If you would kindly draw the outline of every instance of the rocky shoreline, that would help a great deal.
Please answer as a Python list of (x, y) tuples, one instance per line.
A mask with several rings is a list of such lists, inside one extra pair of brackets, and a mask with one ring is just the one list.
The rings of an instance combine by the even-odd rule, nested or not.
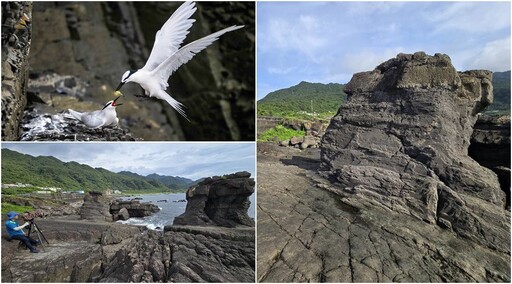
[(187, 282), (191, 281), (210, 282), (254, 282), (254, 228), (191, 227), (185, 226), (173, 227), (163, 232), (151, 231), (141, 227), (108, 222), (81, 220), (76, 214), (64, 217), (56, 217), (35, 220), (50, 244), (44, 246), (40, 253), (34, 255), (19, 246), (19, 241), (7, 241), (6, 236), (2, 235), (2, 282), (165, 282), (170, 281)]
[[(187, 191), (187, 209), (179, 219), (180, 225), (167, 225), (163, 231), (149, 230), (145, 227), (116, 223), (115, 220), (127, 220), (128, 218), (149, 216), (160, 210), (158, 206), (135, 199), (124, 201), (105, 193), (92, 191), (85, 194), (81, 207), (75, 209), (64, 216), (50, 216), (34, 219), (49, 244), (40, 245), (40, 253), (34, 254), (19, 246), (19, 241), (10, 241), (2, 229), (2, 282), (9, 282), (255, 282), (255, 236), (254, 221), (246, 214), (250, 204), (249, 197), (254, 191), (254, 181), (248, 172), (238, 172), (230, 175), (208, 178)], [(199, 214), (207, 222), (197, 223), (195, 217)], [(170, 203), (165, 206), (176, 206)]]

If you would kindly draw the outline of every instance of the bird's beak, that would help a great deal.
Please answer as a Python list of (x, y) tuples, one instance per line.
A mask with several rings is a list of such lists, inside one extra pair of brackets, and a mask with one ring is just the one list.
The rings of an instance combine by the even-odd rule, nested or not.
[(122, 104), (117, 104), (116, 101), (122, 96), (119, 96), (115, 99), (114, 100), (112, 104), (112, 106), (119, 106), (123, 104), (121, 103)]
[(115, 91), (119, 91), (117, 90), (121, 89), (121, 87), (126, 83), (121, 82), (117, 87)]

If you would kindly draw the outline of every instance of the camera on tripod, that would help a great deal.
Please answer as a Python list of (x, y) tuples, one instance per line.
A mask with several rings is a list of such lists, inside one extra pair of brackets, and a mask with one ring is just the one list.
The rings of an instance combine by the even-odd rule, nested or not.
[[(29, 238), (33, 231), (34, 232), (36, 233), (37, 238), (41, 244), (42, 246), (44, 241), (48, 244), (49, 244), (48, 240), (46, 238), (35, 222), (34, 218), (43, 218), (45, 214), (42, 210), (35, 210), (37, 211), (27, 212), (29, 211), (23, 213), (22, 218), (26, 221), (24, 222), (29, 222), (28, 231), (28, 236)], [(43, 248), (44, 250), (44, 245)]]
[(41, 210), (38, 210), (30, 212), (26, 211), (22, 216), (26, 223), (27, 222), (33, 223), (35, 218), (43, 218), (44, 216), (44, 212)]

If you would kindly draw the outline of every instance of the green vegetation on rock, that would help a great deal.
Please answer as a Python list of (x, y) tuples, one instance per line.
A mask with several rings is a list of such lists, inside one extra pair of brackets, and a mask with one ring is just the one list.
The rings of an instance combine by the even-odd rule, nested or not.
[(20, 213), (22, 213), (26, 211), (32, 211), (35, 209), (31, 206), (21, 206), (9, 203), (6, 203), (2, 202), (1, 205), (1, 213), (4, 214), (9, 213), (7, 212), (14, 211)]
[(301, 116), (300, 113), (305, 114), (327, 114), (334, 115), (337, 111), (340, 105), (345, 101), (347, 96), (343, 91), (343, 85), (335, 83), (325, 84), (304, 82), (304, 81), (295, 86), (269, 93), (266, 97), (258, 101), (258, 116), (294, 117), (295, 116)]
[[(149, 179), (143, 176), (114, 173), (102, 168), (95, 168), (75, 162), (71, 162), (65, 163), (53, 157), (34, 157), (6, 149), (2, 149), (2, 183), (7, 184), (13, 184), (20, 183), (29, 184), (35, 187), (58, 187), (65, 191), (70, 190), (100, 191), (111, 190), (138, 192), (183, 192), (184, 188), (174, 188), (167, 186), (160, 181)], [(14, 188), (19, 193), (25, 193), (25, 188)], [(27, 190), (33, 191), (30, 186)]]
[(305, 135), (305, 131), (301, 130), (296, 130), (289, 128), (287, 128), (281, 125), (277, 125), (277, 126), (266, 131), (261, 134), (258, 138), (259, 141), (271, 141), (277, 139), (280, 141), (290, 140), (289, 139), (295, 136), (298, 137), (302, 137)]

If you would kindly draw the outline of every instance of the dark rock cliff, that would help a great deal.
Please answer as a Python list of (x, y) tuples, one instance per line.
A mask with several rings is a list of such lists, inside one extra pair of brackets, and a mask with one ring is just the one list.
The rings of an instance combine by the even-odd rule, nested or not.
[(207, 178), (197, 185), (187, 190), (187, 205), (185, 213), (175, 218), (173, 224), (176, 225), (189, 225), (202, 226), (206, 225), (215, 226), (234, 227), (239, 225), (250, 226), (254, 226), (254, 221), (248, 216), (247, 212), (250, 206), (249, 196), (253, 194), (255, 183), (253, 178), (250, 178), (250, 173), (246, 172), (240, 172), (232, 174), (218, 177)]
[[(17, 140), (20, 134), (20, 124), (27, 101), (26, 93), (29, 69), (28, 56), (31, 47), (32, 27), (30, 23), (32, 16), (32, 2), (2, 2), (2, 68), (1, 66), (2, 80), (1, 109), (2, 115), (2, 136), (4, 140)], [(25, 14), (28, 19), (24, 19)]]
[(343, 187), (345, 192), (378, 201), (382, 205), (395, 211), (402, 211), (430, 223), (452, 230), (459, 235), (504, 253), (509, 253), (509, 214), (504, 209), (506, 202), (505, 194), (501, 189), (496, 174), (480, 165), (467, 155), (471, 136), (477, 113), (492, 102), (491, 71), (475, 71), (457, 72), (446, 55), (438, 54), (431, 56), (419, 52), (414, 54), (402, 54), (381, 64), (374, 71), (355, 74), (344, 90), (350, 95), (347, 104), (340, 107), (338, 113), (332, 120), (322, 140), (322, 175)]

